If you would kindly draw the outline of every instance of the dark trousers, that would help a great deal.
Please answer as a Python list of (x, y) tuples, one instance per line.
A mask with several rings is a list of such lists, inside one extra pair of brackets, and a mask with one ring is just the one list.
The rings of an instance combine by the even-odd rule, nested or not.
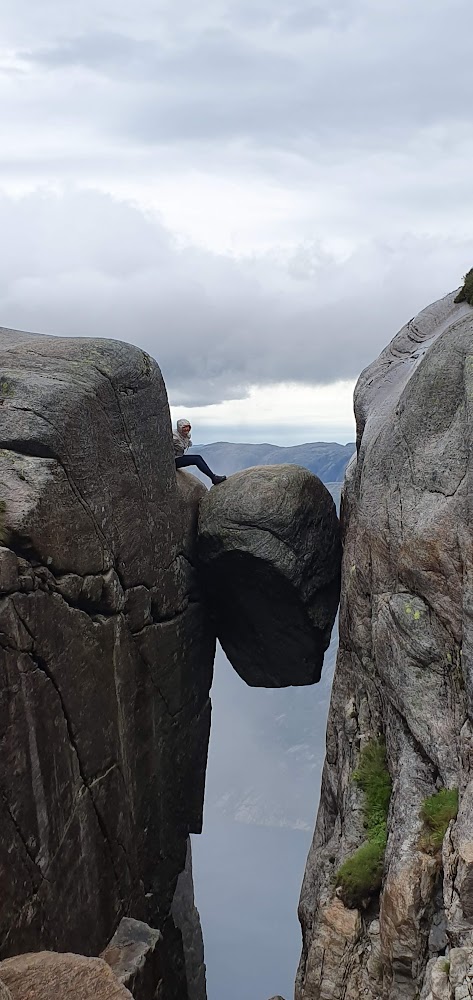
[(213, 481), (214, 475), (213, 473), (201, 455), (185, 455), (175, 458), (176, 469), (185, 468), (192, 466), (197, 467), (201, 473), (205, 475)]

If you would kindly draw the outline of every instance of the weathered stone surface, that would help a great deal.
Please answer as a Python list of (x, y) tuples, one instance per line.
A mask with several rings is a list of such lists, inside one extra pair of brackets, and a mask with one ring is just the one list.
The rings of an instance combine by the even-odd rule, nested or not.
[[(355, 391), (358, 453), (347, 470), (342, 507), (343, 560), (339, 650), (327, 732), (327, 749), (317, 823), (303, 884), (299, 911), (303, 934), (303, 950), (296, 985), (296, 1000), (318, 1000), (322, 997), (371, 1000), (460, 999), (470, 988), (467, 974), (456, 974), (454, 950), (465, 948), (467, 964), (473, 956), (473, 744), (472, 732), (473, 562), (472, 526), (473, 466), (473, 308), (453, 303), (453, 293), (412, 319), (360, 378)], [(361, 809), (363, 796), (353, 780), (361, 746), (381, 733), (386, 739), (388, 767), (393, 781), (382, 891), (366, 911), (348, 910), (359, 935), (349, 946), (344, 926), (327, 926), (337, 900), (336, 875), (339, 866), (365, 840)], [(426, 850), (421, 812), (423, 801), (442, 787), (458, 787), (460, 795), (459, 819), (451, 823), (444, 841), (443, 855)], [(320, 973), (321, 954), (339, 954), (338, 964), (333, 961), (328, 990)]]
[(136, 1000), (153, 1000), (162, 978), (162, 934), (143, 922), (130, 918), (123, 918), (117, 930), (101, 957), (111, 968), (117, 980), (127, 988)]
[(152, 623), (151, 594), (147, 587), (139, 586), (131, 589), (127, 592), (125, 603), (125, 614), (130, 631), (135, 632), (139, 632), (146, 626)]
[(0, 982), (0, 1000), (12, 1000), (11, 994), (10, 992), (4, 984), (4, 983)]
[(118, 982), (108, 964), (97, 958), (89, 958), (73, 954), (58, 954), (51, 952), (39, 952), (34, 954), (19, 955), (0, 963), (0, 976), (10, 992), (12, 1000), (72, 1000), (133, 1000), (132, 995), (125, 987)]
[(18, 586), (18, 581), (19, 571), (18, 560), (15, 554), (8, 549), (2, 546), (0, 550), (0, 595), (4, 595), (12, 592), (16, 590)]
[(454, 948), (449, 951), (448, 956), (433, 960), (427, 965), (424, 983), (419, 1000), (469, 1000), (473, 995), (473, 950), (466, 948)]
[(338, 984), (341, 963), (352, 960), (356, 946), (361, 934), (361, 919), (358, 911), (346, 909), (340, 900), (334, 899), (324, 910), (319, 935), (312, 943), (309, 955), (307, 980), (306, 985), (307, 995), (319, 996), (325, 1000), (341, 997)]
[(178, 879), (172, 906), (172, 916), (175, 924), (182, 934), (185, 960), (185, 967), (189, 1000), (206, 1000), (206, 981), (204, 957), (204, 946), (200, 918), (194, 902), (194, 893), (192, 871), (192, 857), (191, 844), (189, 839), (187, 851), (186, 864)]
[(204, 489), (191, 475), (176, 477), (167, 398), (158, 366), (141, 350), (107, 340), (60, 339), (0, 331), (0, 500), (5, 502), (6, 541), (0, 551), (0, 838), (0, 958), (39, 947), (99, 955), (124, 915), (144, 920), (162, 932), (168, 995), (172, 997), (172, 963), (183, 964), (181, 936), (169, 916), (177, 879), (184, 866), (189, 831), (200, 831), (210, 715), (209, 691), (215, 642), (204, 612), (193, 567), (198, 500)]
[(328, 491), (316, 476), (299, 466), (282, 465), (252, 468), (235, 474), (222, 485), (209, 491), (201, 501), (199, 519), (199, 558), (204, 571), (209, 603), (214, 611), (217, 634), (230, 662), (248, 684), (272, 687), (312, 683), (319, 679), (338, 605), (340, 558), (339, 526), (334, 503)]

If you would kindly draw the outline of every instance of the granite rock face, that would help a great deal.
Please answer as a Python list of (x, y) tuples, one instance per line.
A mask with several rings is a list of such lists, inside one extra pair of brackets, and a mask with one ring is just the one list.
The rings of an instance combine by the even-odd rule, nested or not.
[(273, 687), (314, 683), (320, 678), (324, 653), (328, 646), (339, 600), (341, 551), (338, 520), (333, 500), (325, 486), (313, 474), (298, 466), (280, 465), (249, 468), (234, 475), (222, 485), (210, 490), (201, 502), (199, 520), (199, 558), (218, 637), (228, 658), (241, 677), (250, 685)]
[(154, 1000), (157, 990), (161, 985), (163, 977), (162, 936), (160, 932), (133, 918), (125, 917), (121, 921), (113, 937), (100, 957), (109, 965), (118, 981), (129, 990), (135, 1000)]
[[(471, 995), (473, 964), (473, 543), (472, 520), (473, 474), (473, 308), (455, 303), (453, 293), (427, 309), (405, 326), (372, 366), (362, 373), (355, 391), (358, 454), (348, 468), (342, 505), (343, 560), (339, 650), (327, 731), (327, 746), (319, 812), (301, 894), (299, 913), (303, 932), (303, 949), (296, 987), (296, 1000), (416, 1000), (454, 1000)], [(361, 901), (358, 908), (345, 906), (336, 887), (339, 867), (367, 839), (362, 816), (362, 793), (353, 777), (362, 749), (378, 736), (385, 739), (392, 791), (387, 824), (388, 835), (381, 890)], [(459, 789), (459, 813), (446, 830), (442, 852), (429, 848), (421, 811), (425, 800), (443, 788)]]
[(206, 1000), (206, 969), (204, 959), (204, 944), (199, 914), (195, 905), (192, 866), (192, 859), (191, 844), (189, 838), (185, 867), (179, 876), (172, 905), (172, 915), (176, 926), (182, 934), (186, 977), (189, 1000)]
[(124, 986), (119, 983), (108, 965), (100, 959), (71, 954), (56, 954), (49, 951), (16, 956), (0, 963), (0, 977), (9, 991), (12, 1000), (72, 1000), (133, 1000), (132, 995)]
[(6, 535), (0, 557), (0, 959), (39, 948), (99, 955), (125, 915), (144, 921), (161, 932), (167, 965), (167, 996), (185, 1000), (181, 981), (173, 985), (174, 967), (183, 965), (181, 936), (172, 919), (171, 908), (179, 873), (184, 869), (189, 831), (200, 832), (210, 716), (209, 694), (215, 643), (199, 595), (194, 566), (197, 507), (204, 488), (191, 476), (175, 473), (167, 397), (158, 366), (141, 350), (113, 341), (42, 337), (0, 330), (0, 501), (5, 504)]

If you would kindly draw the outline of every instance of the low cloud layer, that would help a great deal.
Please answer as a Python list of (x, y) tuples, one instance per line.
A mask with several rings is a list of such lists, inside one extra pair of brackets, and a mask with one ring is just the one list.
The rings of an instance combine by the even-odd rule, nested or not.
[(35, 194), (18, 200), (0, 199), (0, 230), (9, 234), (7, 251), (0, 260), (0, 300), (3, 325), (69, 336), (105, 336), (130, 341), (148, 350), (160, 363), (174, 404), (198, 405), (244, 396), (249, 385), (285, 382), (322, 383), (356, 377), (414, 311), (459, 283), (464, 264), (473, 254), (473, 244), (441, 245), (428, 239), (408, 238), (401, 247), (372, 243), (358, 250), (342, 262), (308, 245), (276, 260), (273, 255), (234, 259), (200, 249), (180, 247), (159, 221), (145, 217), (141, 211), (100, 193), (83, 192), (69, 195)]

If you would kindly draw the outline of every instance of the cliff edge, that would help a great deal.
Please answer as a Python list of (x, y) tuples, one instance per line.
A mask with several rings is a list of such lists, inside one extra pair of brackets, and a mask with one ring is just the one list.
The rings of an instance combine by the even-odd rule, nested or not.
[(141, 350), (113, 341), (44, 337), (1, 330), (0, 335), (0, 490), (8, 532), (0, 552), (0, 832), (0, 958), (43, 948), (98, 956), (127, 913), (163, 933), (166, 997), (187, 997), (180, 932), (174, 926), (170, 910), (179, 873), (184, 869), (189, 831), (200, 832), (210, 718), (209, 698), (215, 641), (199, 596), (193, 563), (198, 503), (204, 489), (193, 477), (175, 474), (167, 396), (158, 366)]
[(473, 458), (473, 309), (465, 303), (455, 304), (453, 293), (425, 310), (402, 329), (373, 365), (362, 373), (355, 390), (358, 453), (347, 470), (342, 507), (343, 560), (339, 650), (330, 709), (320, 807), (302, 889), (299, 912), (303, 934), (303, 950), (296, 985), (296, 1000), (354, 1000), (363, 997), (379, 1000), (451, 1000), (473, 995), (473, 716), (472, 658), (473, 558), (472, 533)]

